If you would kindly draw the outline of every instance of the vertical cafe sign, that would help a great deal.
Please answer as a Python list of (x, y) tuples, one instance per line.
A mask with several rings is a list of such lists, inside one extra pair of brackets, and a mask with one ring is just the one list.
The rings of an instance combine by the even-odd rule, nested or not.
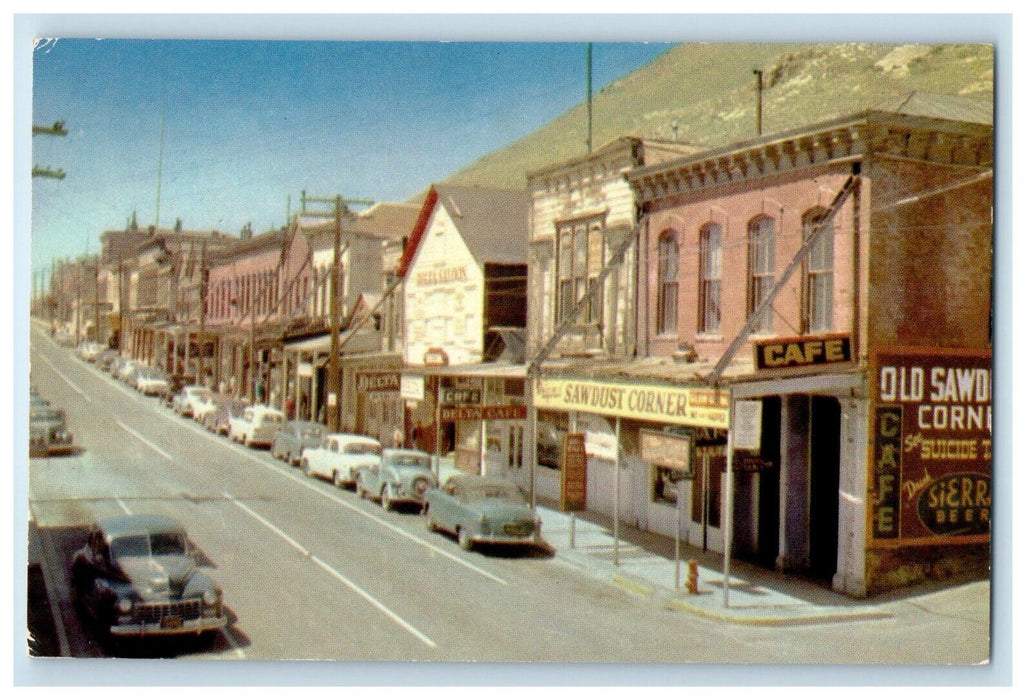
[(913, 349), (873, 350), (872, 390), (870, 528), (872, 544), (889, 546), (988, 543), (991, 511), (992, 401), (991, 357), (990, 352)]

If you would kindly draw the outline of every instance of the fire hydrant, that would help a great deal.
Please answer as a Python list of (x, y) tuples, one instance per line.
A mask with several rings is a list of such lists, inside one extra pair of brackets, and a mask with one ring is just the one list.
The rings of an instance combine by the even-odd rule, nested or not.
[(699, 576), (698, 571), (698, 562), (695, 560), (688, 561), (688, 569), (687, 578), (685, 585), (689, 594), (694, 595), (699, 594), (698, 581)]

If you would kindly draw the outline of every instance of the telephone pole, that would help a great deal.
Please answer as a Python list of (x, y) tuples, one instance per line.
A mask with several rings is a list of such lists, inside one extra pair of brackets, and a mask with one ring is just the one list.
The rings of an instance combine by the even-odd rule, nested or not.
[(374, 205), (372, 200), (345, 199), (338, 195), (333, 198), (309, 198), (302, 192), (302, 211), (305, 212), (308, 201), (327, 203), (333, 203), (334, 231), (333, 260), (330, 284), (331, 320), (329, 357), (327, 365), (326, 396), (325, 402), (326, 412), (326, 424), (333, 433), (340, 430), (341, 371), (340, 362), (341, 292), (340, 288), (341, 272), (341, 254), (343, 218), (348, 209), (346, 204)]

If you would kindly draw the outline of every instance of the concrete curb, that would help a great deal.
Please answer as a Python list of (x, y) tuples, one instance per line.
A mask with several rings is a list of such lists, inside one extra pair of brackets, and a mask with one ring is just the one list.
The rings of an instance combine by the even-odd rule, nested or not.
[(893, 617), (890, 613), (879, 611), (863, 611), (812, 613), (790, 613), (781, 615), (757, 614), (748, 612), (738, 613), (733, 609), (717, 611), (699, 607), (680, 599), (672, 599), (666, 603), (666, 609), (674, 609), (718, 622), (756, 626), (789, 626), (885, 619)]

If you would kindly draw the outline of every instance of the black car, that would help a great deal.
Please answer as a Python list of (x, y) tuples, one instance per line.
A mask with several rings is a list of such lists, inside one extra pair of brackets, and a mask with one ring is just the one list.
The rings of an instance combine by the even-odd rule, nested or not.
[(30, 407), (29, 425), (30, 431), (30, 456), (44, 456), (71, 452), (74, 448), (72, 434), (68, 431), (66, 417), (64, 410), (52, 407), (48, 404), (37, 404)]
[(229, 622), (223, 607), (222, 590), (203, 572), (199, 570), (185, 530), (173, 519), (157, 515), (123, 515), (100, 520), (92, 526), (84, 546), (74, 554), (71, 565), (71, 587), (76, 604), (100, 627), (103, 634), (118, 637), (135, 637), (197, 633), (222, 629)]

